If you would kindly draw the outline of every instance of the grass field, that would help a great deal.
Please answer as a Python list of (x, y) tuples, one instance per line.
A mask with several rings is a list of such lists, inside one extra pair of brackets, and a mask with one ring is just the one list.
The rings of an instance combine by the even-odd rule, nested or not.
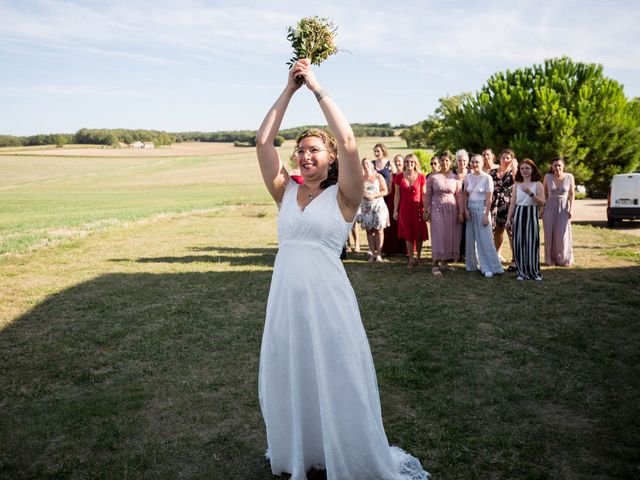
[[(251, 149), (237, 154), (206, 152), (199, 156), (111, 158), (1, 155), (0, 228), (4, 255), (0, 256), (0, 478), (163, 478), (272, 479), (263, 454), (266, 443), (257, 398), (257, 371), (261, 333), (272, 265), (277, 250), (276, 211), (263, 188)], [(401, 257), (384, 264), (369, 264), (356, 257), (344, 263), (357, 294), (376, 365), (388, 440), (417, 455), (436, 479), (640, 479), (639, 334), (640, 238), (586, 225), (574, 228), (576, 268), (544, 268), (544, 282), (518, 282), (510, 275), (488, 279), (458, 270), (436, 280), (425, 266), (408, 273)], [(360, 155), (367, 155), (376, 139), (365, 140)]]

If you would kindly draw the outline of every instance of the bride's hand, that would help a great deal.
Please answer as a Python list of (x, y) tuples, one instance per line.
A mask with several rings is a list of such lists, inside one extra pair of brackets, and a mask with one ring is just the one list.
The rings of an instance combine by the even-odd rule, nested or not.
[(293, 64), (289, 71), (288, 78), (287, 87), (293, 91), (297, 91), (303, 84), (295, 79), (300, 76), (305, 77), (302, 73), (305, 67), (301, 60)]
[(305, 58), (298, 60), (295, 65), (300, 67), (300, 71), (296, 74), (303, 77), (305, 81), (307, 87), (314, 93), (322, 89), (316, 77), (314, 72), (311, 67), (311, 64), (309, 60)]

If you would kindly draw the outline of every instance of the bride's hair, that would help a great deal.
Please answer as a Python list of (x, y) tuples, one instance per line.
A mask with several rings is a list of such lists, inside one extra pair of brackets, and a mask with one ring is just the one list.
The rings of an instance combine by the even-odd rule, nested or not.
[(317, 128), (310, 128), (300, 133), (296, 139), (296, 144), (295, 149), (297, 150), (302, 139), (309, 137), (315, 137), (320, 138), (329, 151), (335, 158), (334, 162), (330, 164), (327, 178), (321, 182), (320, 187), (324, 189), (338, 182), (338, 152), (336, 139), (332, 134), (324, 130)]

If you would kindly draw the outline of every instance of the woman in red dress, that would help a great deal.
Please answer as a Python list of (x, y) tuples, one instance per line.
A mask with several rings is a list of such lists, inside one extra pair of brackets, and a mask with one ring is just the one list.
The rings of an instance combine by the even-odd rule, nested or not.
[[(399, 254), (404, 255), (406, 254), (405, 240), (398, 238), (398, 224), (391, 214), (390, 216), (390, 226), (384, 229), (384, 238), (385, 240), (382, 249), (382, 253), (387, 256)], [(396, 185), (392, 180), (388, 194), (384, 199), (390, 213), (394, 212), (394, 204)], [(394, 178), (399, 175), (402, 176), (404, 163), (404, 159), (402, 155), (398, 154), (394, 156), (392, 164), (395, 166), (395, 173), (391, 176)]]
[(426, 223), (423, 218), (423, 198), (426, 192), (426, 183), (425, 178), (419, 170), (419, 162), (415, 154), (408, 154), (404, 160), (404, 170), (402, 175), (396, 175), (393, 180), (395, 187), (393, 216), (398, 222), (398, 237), (405, 239), (409, 259), (407, 267), (412, 268), (415, 263), (414, 256), (414, 250), (417, 255), (417, 262), (420, 262), (423, 242), (428, 238), (428, 233)]

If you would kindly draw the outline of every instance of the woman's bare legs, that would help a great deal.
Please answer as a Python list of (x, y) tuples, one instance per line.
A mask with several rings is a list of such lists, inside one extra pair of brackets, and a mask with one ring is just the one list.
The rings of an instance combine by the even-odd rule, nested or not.
[(504, 258), (503, 258), (501, 253), (502, 247), (505, 228), (500, 226), (495, 226), (494, 231), (494, 243), (498, 256), (501, 261), (504, 261)]
[(405, 242), (406, 244), (407, 254), (409, 258), (407, 266), (408, 268), (412, 268), (413, 267), (415, 263), (414, 256), (414, 242), (407, 241)]
[[(348, 238), (348, 244), (351, 248), (351, 240), (353, 236), (353, 251), (357, 253), (360, 252), (360, 227), (358, 223), (354, 222)], [(348, 251), (351, 251), (350, 247)]]
[(354, 240), (354, 252), (360, 252), (360, 226), (356, 221), (352, 229)]
[(374, 262), (378, 253), (377, 247), (376, 230), (366, 230), (369, 249), (371, 255), (368, 260), (370, 262)]
[(433, 263), (432, 274), (435, 276), (440, 277), (442, 276), (441, 265), (439, 265), (443, 262), (440, 260), (435, 260), (434, 258)]
[(376, 246), (375, 261), (379, 261), (378, 262), (382, 261), (381, 253), (384, 240), (384, 230), (382, 229), (378, 229), (380, 230), (377, 230), (375, 235), (376, 239)]

